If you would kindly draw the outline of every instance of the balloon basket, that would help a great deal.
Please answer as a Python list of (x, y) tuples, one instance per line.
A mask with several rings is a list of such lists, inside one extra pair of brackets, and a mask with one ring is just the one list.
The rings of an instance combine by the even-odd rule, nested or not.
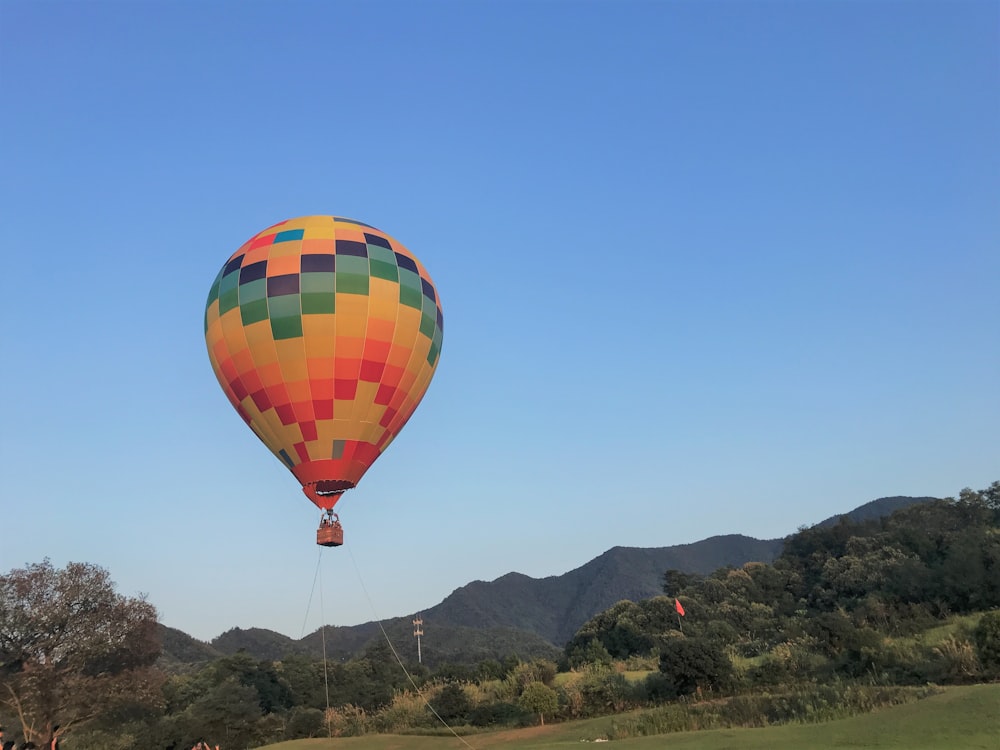
[(316, 541), (317, 545), (328, 547), (334, 547), (343, 545), (343, 528), (336, 515), (331, 513), (329, 516), (323, 518), (320, 525), (316, 533)]

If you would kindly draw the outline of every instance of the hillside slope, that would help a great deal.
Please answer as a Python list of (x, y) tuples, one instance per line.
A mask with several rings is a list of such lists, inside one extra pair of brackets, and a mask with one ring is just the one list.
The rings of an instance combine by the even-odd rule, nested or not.
[(663, 573), (670, 568), (703, 575), (725, 566), (739, 566), (751, 561), (772, 562), (781, 551), (782, 540), (763, 541), (740, 535), (714, 537), (691, 544), (659, 548), (637, 548), (615, 547), (580, 567), (559, 576), (536, 579), (517, 573), (510, 573), (491, 582), (475, 581), (456, 590), (442, 602), (424, 612), (426, 623), (439, 622), (470, 627), (506, 626), (530, 631), (561, 647), (593, 615), (624, 599), (640, 600), (661, 594)]

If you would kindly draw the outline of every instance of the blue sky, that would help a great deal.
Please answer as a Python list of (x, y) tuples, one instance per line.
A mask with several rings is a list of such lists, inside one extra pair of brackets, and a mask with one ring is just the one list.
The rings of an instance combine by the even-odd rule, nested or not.
[[(266, 627), (297, 638), (322, 621), (311, 585), (320, 562), (325, 621), (346, 626), (430, 608), (460, 585), (517, 571), (536, 577), (563, 574), (614, 546), (663, 547), (730, 532), (771, 539), (886, 494), (947, 496), (1000, 479), (1000, 304), (1000, 5), (996, 2), (231, 2), (4, 2), (0, 6), (0, 204), (4, 226), (0, 448), (0, 570), (42, 560), (94, 562), (108, 568), (123, 594), (146, 593), (167, 624), (207, 640), (232, 627)], [(201, 331), (205, 300), (218, 269), (245, 240), (276, 221), (316, 212), (357, 218), (394, 235), (422, 260), (437, 284), (446, 319), (442, 360), (427, 396), (401, 436), (339, 505), (348, 547), (319, 554), (312, 540), (318, 514), (290, 475), (234, 414), (211, 372)]]

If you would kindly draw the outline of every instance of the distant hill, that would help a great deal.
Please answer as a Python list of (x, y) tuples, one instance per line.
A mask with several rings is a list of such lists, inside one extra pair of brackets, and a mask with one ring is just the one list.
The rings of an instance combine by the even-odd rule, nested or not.
[(914, 504), (938, 500), (938, 498), (924, 497), (891, 496), (877, 499), (856, 508), (845, 514), (832, 516), (815, 525), (822, 527), (832, 526), (840, 522), (844, 518), (856, 523), (872, 519), (887, 517), (896, 511)]
[(614, 547), (586, 564), (563, 575), (537, 579), (518, 573), (510, 573), (491, 582), (476, 581), (456, 590), (441, 603), (425, 611), (423, 616), (427, 623), (442, 622), (470, 627), (506, 626), (532, 632), (561, 647), (593, 615), (624, 599), (639, 600), (662, 594), (663, 573), (670, 568), (704, 575), (725, 566), (740, 566), (749, 561), (772, 562), (782, 550), (782, 540), (763, 541), (740, 535), (715, 536), (692, 544), (658, 548)]
[(177, 629), (168, 627), (161, 624), (159, 628), (162, 650), (159, 664), (165, 671), (172, 672), (182, 671), (188, 667), (212, 661), (223, 654), (209, 644), (196, 639)]
[[(512, 653), (524, 659), (544, 658), (556, 659), (562, 651), (544, 638), (527, 630), (510, 627), (468, 627), (436, 619), (430, 620), (424, 616), (422, 647), (423, 663), (432, 666), (447, 662), (452, 663), (474, 664), (489, 659), (501, 660)], [(324, 632), (319, 629), (302, 640), (313, 654), (322, 654), (322, 639), (326, 639), (326, 652), (331, 659), (344, 660), (357, 655), (374, 642), (384, 639), (378, 623), (366, 623), (361, 625), (348, 627), (327, 627)], [(412, 616), (383, 621), (382, 626), (402, 659), (412, 661), (417, 660), (417, 646), (413, 635)]]
[[(588, 619), (624, 599), (636, 601), (662, 594), (663, 572), (672, 569), (705, 575), (724, 567), (738, 567), (748, 562), (772, 562), (781, 554), (784, 539), (761, 540), (741, 535), (724, 535), (689, 544), (655, 548), (614, 547), (580, 567), (558, 576), (537, 579), (513, 571), (490, 582), (474, 581), (454, 591), (440, 603), (423, 611), (423, 659), (430, 667), (443, 662), (476, 663), (491, 658), (500, 659), (512, 653), (526, 659), (541, 657), (552, 658)], [(242, 651), (258, 659), (279, 660), (290, 654), (304, 654), (319, 658), (325, 652), (330, 659), (343, 660), (360, 654), (374, 640), (383, 637), (377, 621), (354, 626), (328, 627), (296, 640), (267, 629), (231, 629), (206, 644), (171, 628), (164, 628), (164, 664), (177, 668), (178, 664), (201, 662)], [(819, 525), (832, 525), (844, 518), (857, 521), (886, 516), (905, 506), (936, 499), (927, 497), (885, 497), (823, 521)], [(404, 659), (416, 659), (410, 616), (383, 621), (382, 625), (396, 647), (405, 650)]]
[(253, 655), (256, 659), (276, 661), (293, 654), (309, 654), (311, 650), (307, 644), (270, 630), (258, 628), (243, 629), (233, 628), (212, 640), (211, 646), (223, 655), (230, 655), (243, 651)]

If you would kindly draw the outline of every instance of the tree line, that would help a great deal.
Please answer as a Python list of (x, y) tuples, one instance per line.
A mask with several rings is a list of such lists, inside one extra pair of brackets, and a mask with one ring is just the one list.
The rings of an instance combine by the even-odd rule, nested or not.
[(374, 641), (360, 657), (333, 664), (294, 654), (278, 660), (258, 660), (242, 652), (170, 674), (157, 667), (156, 611), (144, 600), (117, 595), (106, 570), (74, 562), (60, 570), (47, 561), (0, 575), (0, 723), (39, 745), (64, 734), (68, 749), (95, 750), (140, 747), (180, 750), (203, 740), (230, 750), (303, 737), (434, 730), (443, 723), (477, 729), (593, 716), (650, 706), (684, 706), (684, 717), (711, 709), (744, 724), (786, 718), (828, 716), (832, 706), (845, 709), (901, 700), (906, 687), (1000, 679), (1000, 482), (987, 488), (904, 508), (887, 518), (803, 529), (786, 540), (783, 553), (773, 564), (753, 563), (700, 576), (673, 570), (664, 572), (663, 595), (639, 602), (622, 601), (587, 621), (566, 645), (560, 660), (506, 658), (470, 664), (400, 665), (387, 643)]

